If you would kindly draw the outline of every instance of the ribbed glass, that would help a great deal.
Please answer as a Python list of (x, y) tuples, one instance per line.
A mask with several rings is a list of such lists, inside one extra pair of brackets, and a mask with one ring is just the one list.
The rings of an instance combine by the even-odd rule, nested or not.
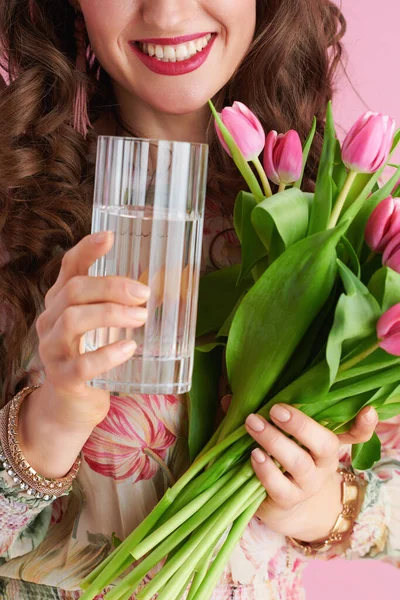
[(152, 394), (171, 394), (184, 393), (190, 389), (192, 377), (205, 196), (207, 175), (208, 145), (203, 144), (101, 136), (98, 141), (92, 232), (110, 230), (115, 233), (115, 242), (111, 251), (91, 268), (90, 276), (126, 276), (149, 285), (152, 293), (147, 305), (149, 315), (146, 324), (139, 329), (104, 328), (89, 332), (85, 337), (85, 350), (92, 351), (119, 340), (134, 339), (137, 344), (135, 355), (127, 362), (90, 382), (93, 386), (116, 391)]

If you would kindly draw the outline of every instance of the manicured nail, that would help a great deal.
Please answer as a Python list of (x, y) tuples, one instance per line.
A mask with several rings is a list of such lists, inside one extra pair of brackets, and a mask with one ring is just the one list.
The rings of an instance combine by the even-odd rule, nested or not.
[(150, 297), (150, 295), (151, 291), (149, 287), (144, 285), (139, 282), (134, 282), (130, 284), (129, 285), (128, 290), (130, 295), (135, 298), (146, 300)]
[(246, 421), (246, 425), (255, 432), (260, 433), (258, 432), (262, 432), (265, 428), (265, 422), (258, 416), (254, 414), (250, 414), (247, 418)]
[(257, 448), (252, 451), (252, 456), (256, 463), (257, 462), (258, 464), (262, 464), (266, 462), (266, 456), (264, 452), (259, 448)]
[(101, 244), (107, 242), (111, 232), (109, 231), (102, 231), (104, 232), (99, 232), (93, 235), (92, 238), (93, 242), (97, 244)]
[(375, 411), (371, 408), (373, 407), (369, 407), (368, 411), (365, 412), (363, 416), (366, 422), (371, 423), (375, 420)]
[(283, 422), (288, 422), (291, 417), (291, 413), (286, 408), (279, 404), (276, 404), (271, 408), (270, 413), (271, 416), (278, 421)]
[(119, 343), (119, 348), (123, 354), (132, 354), (135, 350), (137, 346), (137, 344), (133, 341), (125, 341), (120, 344)]

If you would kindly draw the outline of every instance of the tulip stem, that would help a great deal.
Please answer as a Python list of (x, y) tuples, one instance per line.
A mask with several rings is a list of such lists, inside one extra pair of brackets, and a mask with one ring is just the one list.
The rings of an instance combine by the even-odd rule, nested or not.
[(376, 252), (372, 251), (371, 251), (368, 256), (364, 263), (364, 265), (369, 263), (373, 261), (373, 260), (377, 254)]
[(374, 344), (359, 354), (350, 359), (342, 364), (338, 370), (338, 374), (348, 370), (366, 358), (380, 347), (379, 341)]
[(272, 191), (267, 177), (264, 169), (258, 157), (252, 161), (256, 169), (262, 183), (263, 188), (265, 196), (267, 197), (271, 197), (272, 195)]
[(355, 171), (350, 170), (347, 176), (346, 180), (342, 189), (338, 197), (332, 212), (330, 220), (328, 225), (328, 229), (334, 228), (338, 221), (346, 200), (349, 192), (358, 173)]
[(278, 190), (278, 193), (284, 191), (286, 187), (286, 184), (284, 182), (280, 182)]

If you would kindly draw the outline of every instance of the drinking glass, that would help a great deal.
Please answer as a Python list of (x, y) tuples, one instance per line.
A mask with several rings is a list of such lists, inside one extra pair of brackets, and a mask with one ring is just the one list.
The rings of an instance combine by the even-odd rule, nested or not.
[(114, 231), (115, 243), (110, 252), (95, 263), (88, 273), (93, 276), (125, 276), (139, 281), (151, 287), (151, 295), (147, 304), (148, 320), (141, 328), (103, 328), (88, 332), (85, 337), (85, 351), (93, 351), (107, 344), (124, 340), (135, 340), (137, 348), (133, 357), (123, 364), (89, 382), (93, 386), (113, 391), (152, 394), (180, 394), (190, 390), (192, 377), (205, 196), (207, 176), (208, 145), (194, 143), (106, 136), (100, 136), (98, 142), (92, 226), (92, 233), (108, 230)]

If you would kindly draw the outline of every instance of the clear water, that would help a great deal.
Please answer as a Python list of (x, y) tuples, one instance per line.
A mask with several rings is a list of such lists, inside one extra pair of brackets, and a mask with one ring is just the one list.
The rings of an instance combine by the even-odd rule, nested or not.
[(196, 214), (174, 213), (169, 210), (127, 206), (94, 207), (92, 232), (110, 230), (115, 233), (115, 242), (111, 251), (91, 268), (90, 275), (95, 276), (119, 275), (141, 281), (150, 286), (152, 293), (147, 305), (149, 316), (145, 325), (138, 329), (104, 328), (89, 332), (85, 337), (85, 351), (93, 351), (107, 344), (126, 339), (134, 339), (137, 344), (136, 353), (130, 360), (91, 382), (96, 387), (117, 391), (145, 393), (184, 393), (190, 389), (192, 375), (201, 245), (202, 219)]

